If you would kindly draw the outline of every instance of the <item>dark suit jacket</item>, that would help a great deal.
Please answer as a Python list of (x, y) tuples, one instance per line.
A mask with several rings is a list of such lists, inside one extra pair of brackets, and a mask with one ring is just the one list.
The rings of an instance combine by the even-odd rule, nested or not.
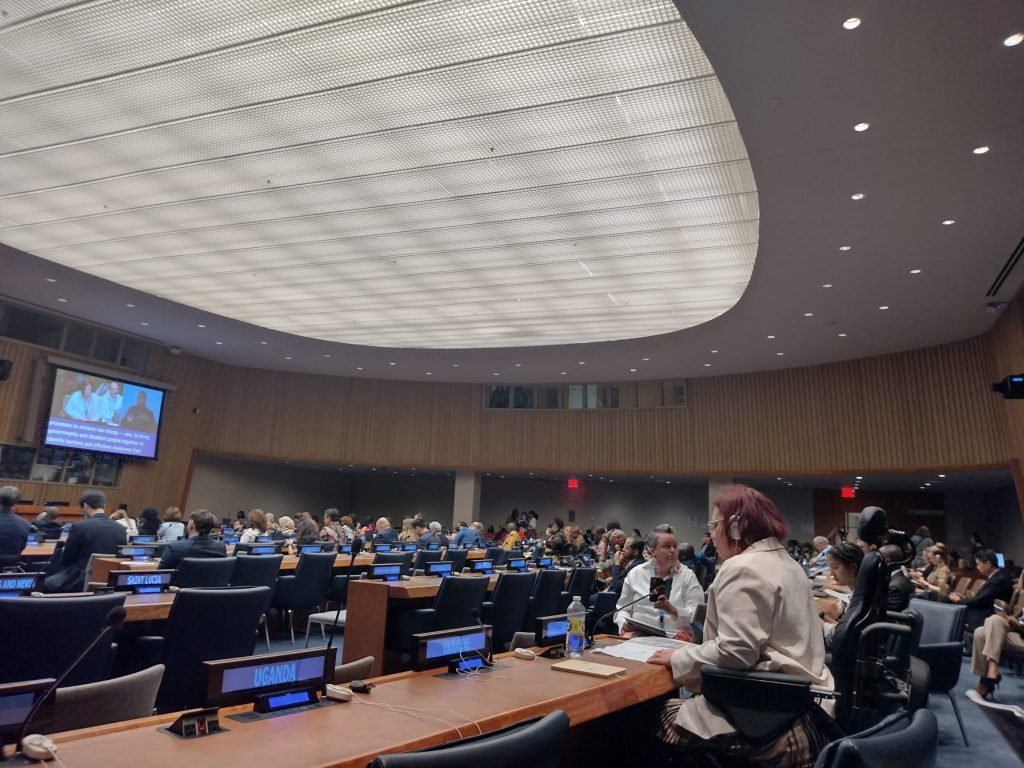
[(985, 619), (994, 612), (994, 603), (996, 599), (1008, 601), (1012, 598), (1013, 584), (1002, 570), (997, 570), (988, 577), (980, 590), (972, 597), (960, 600), (958, 604), (967, 606), (966, 623), (969, 627), (977, 627), (982, 625)]
[(20, 555), (27, 542), (27, 536), (31, 529), (31, 525), (12, 511), (7, 509), (0, 511), (0, 555)]
[(176, 569), (184, 558), (218, 558), (227, 556), (226, 545), (221, 541), (213, 538), (208, 535), (198, 535), (191, 538), (172, 542), (162, 546), (161, 557), (158, 567), (162, 569)]
[(399, 533), (395, 528), (391, 527), (381, 532), (376, 533), (373, 538), (373, 543), (386, 543), (391, 544), (397, 542), (399, 537)]
[(80, 591), (84, 586), (84, 572), (92, 554), (116, 554), (118, 547), (127, 543), (127, 529), (103, 514), (96, 514), (73, 525), (64, 547), (61, 559), (63, 569), (45, 580), (45, 590), (51, 592)]
[(47, 539), (59, 539), (63, 528), (63, 524), (57, 520), (49, 521), (44, 521), (33, 523), (33, 528), (38, 532), (44, 534)]

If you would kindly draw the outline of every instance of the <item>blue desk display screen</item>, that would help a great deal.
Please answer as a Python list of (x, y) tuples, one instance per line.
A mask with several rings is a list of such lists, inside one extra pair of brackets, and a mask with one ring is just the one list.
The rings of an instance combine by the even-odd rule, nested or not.
[(266, 664), (257, 664), (225, 670), (221, 687), (222, 694), (302, 683), (308, 681), (319, 683), (324, 673), (324, 659), (320, 656), (296, 660)]
[(426, 641), (425, 659), (430, 660), (445, 658), (456, 657), (464, 653), (476, 651), (484, 651), (486, 647), (486, 635), (484, 631), (480, 631), (471, 633), (449, 637), (430, 639)]

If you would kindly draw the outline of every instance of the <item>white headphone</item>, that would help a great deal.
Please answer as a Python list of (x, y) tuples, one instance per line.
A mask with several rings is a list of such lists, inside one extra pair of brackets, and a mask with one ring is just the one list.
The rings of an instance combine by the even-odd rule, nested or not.
[(733, 522), (730, 524), (728, 533), (731, 540), (735, 541), (739, 541), (743, 538), (740, 532), (738, 523), (739, 521), (739, 516), (738, 514), (733, 517)]

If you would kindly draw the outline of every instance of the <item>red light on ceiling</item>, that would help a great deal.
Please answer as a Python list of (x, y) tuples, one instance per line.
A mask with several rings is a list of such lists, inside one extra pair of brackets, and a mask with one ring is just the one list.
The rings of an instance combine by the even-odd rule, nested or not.
[(841, 498), (847, 499), (851, 499), (855, 498), (856, 494), (856, 488), (849, 486), (845, 486), (841, 488)]
[(579, 480), (574, 478), (567, 480), (567, 489), (579, 489)]

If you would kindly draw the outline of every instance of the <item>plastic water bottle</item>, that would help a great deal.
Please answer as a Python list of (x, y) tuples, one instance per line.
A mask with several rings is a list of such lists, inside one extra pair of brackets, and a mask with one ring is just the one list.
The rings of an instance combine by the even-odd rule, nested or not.
[(572, 602), (567, 611), (568, 625), (565, 644), (566, 654), (571, 657), (582, 657), (585, 649), (585, 629), (586, 611), (580, 596), (574, 596)]

